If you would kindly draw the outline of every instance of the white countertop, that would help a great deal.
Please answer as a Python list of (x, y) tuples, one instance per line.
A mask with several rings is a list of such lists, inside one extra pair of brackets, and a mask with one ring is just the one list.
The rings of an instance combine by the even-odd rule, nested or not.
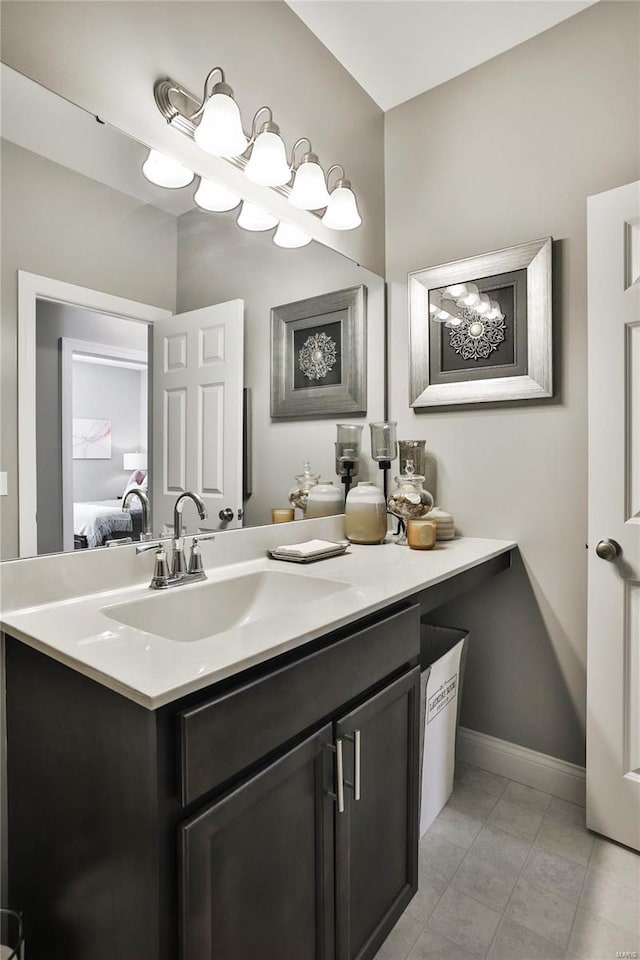
[[(378, 546), (350, 546), (346, 555), (306, 565), (270, 560), (266, 556), (224, 566), (207, 566), (208, 582), (177, 587), (170, 591), (152, 593), (146, 584), (97, 592), (13, 610), (1, 614), (0, 626), (7, 633), (151, 710), (291, 649), (513, 549), (517, 545), (510, 541), (468, 538), (439, 543), (432, 551), (414, 551), (389, 542)], [(144, 597), (166, 598), (168, 594), (190, 591), (197, 603), (197, 592), (208, 584), (266, 570), (277, 570), (299, 578), (312, 577), (342, 582), (344, 588), (325, 597), (230, 629), (201, 640), (186, 642), (170, 640), (120, 623), (104, 614), (104, 607)]]

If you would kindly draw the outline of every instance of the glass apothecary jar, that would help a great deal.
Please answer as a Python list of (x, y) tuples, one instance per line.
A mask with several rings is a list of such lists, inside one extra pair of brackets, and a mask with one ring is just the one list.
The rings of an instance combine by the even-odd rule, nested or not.
[(383, 542), (387, 531), (387, 512), (385, 498), (381, 490), (373, 482), (361, 482), (351, 489), (346, 499), (345, 512), (345, 535), (352, 543), (367, 544), (379, 544)]
[[(422, 487), (425, 479), (424, 475), (415, 473), (415, 468), (412, 460), (407, 460), (405, 472), (395, 477), (396, 487), (389, 495), (387, 502), (389, 512), (403, 521), (422, 518), (433, 507), (434, 501), (432, 495)], [(396, 542), (406, 544), (406, 537), (403, 529), (401, 537)]]
[(308, 497), (310, 489), (315, 486), (320, 478), (320, 474), (314, 474), (311, 472), (310, 461), (306, 460), (303, 465), (303, 472), (295, 477), (296, 483), (291, 489), (288, 496), (288, 500), (292, 507), (300, 509), (304, 517), (306, 514)]

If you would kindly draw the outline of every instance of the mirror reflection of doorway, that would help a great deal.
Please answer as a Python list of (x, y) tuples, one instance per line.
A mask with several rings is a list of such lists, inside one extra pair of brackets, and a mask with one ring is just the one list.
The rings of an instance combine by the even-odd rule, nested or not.
[(37, 299), (36, 308), (36, 387), (37, 503), (38, 553), (102, 546), (108, 541), (130, 537), (138, 540), (141, 530), (140, 500), (132, 497), (131, 510), (122, 511), (123, 497), (133, 486), (146, 493), (148, 485), (147, 459), (149, 431), (148, 412), (148, 354), (149, 328), (146, 323), (99, 313), (65, 303)]

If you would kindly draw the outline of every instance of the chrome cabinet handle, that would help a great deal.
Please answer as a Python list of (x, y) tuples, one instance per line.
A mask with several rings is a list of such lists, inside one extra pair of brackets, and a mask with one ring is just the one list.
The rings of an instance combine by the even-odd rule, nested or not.
[(234, 511), (228, 507), (220, 510), (218, 515), (220, 520), (224, 522), (231, 522), (234, 518)]
[(596, 553), (599, 558), (608, 561), (613, 561), (622, 555), (622, 547), (614, 539), (605, 539), (598, 542), (595, 548)]
[(352, 788), (354, 792), (354, 800), (361, 800), (361, 734), (360, 730), (354, 730), (353, 735), (345, 735), (344, 739), (354, 743), (354, 782), (348, 780), (344, 781), (346, 785)]
[(336, 739), (336, 782), (337, 803), (338, 813), (343, 813), (345, 808), (344, 799), (344, 787), (343, 750), (343, 743), (342, 739)]

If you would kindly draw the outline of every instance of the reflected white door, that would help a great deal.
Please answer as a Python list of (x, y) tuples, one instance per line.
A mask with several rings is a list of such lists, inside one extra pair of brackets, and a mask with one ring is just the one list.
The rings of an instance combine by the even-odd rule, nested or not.
[[(230, 529), (242, 525), (242, 456), (243, 422), (242, 418), (244, 301), (234, 300), (156, 321), (153, 328), (153, 466), (151, 477), (153, 528), (156, 534), (173, 530), (173, 509), (177, 496), (187, 490), (197, 492), (207, 504), (208, 520), (200, 522), (192, 505), (185, 504), (184, 523), (188, 529)], [(219, 512), (228, 509), (234, 516), (228, 521), (219, 519)]]
[(589, 371), (589, 575), (587, 700), (587, 826), (635, 849), (640, 849), (640, 182), (588, 198)]

